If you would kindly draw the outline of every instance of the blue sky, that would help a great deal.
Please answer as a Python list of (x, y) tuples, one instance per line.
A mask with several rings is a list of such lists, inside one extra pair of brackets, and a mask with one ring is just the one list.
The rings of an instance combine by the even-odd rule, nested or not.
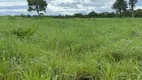
[[(46, 0), (48, 4), (48, 6), (45, 14), (50, 15), (59, 15), (59, 14), (63, 15), (68, 14), (81, 13), (86, 14), (90, 12), (90, 11), (103, 12), (112, 12), (113, 10), (111, 8), (112, 4), (116, 1), (114, 0)], [(18, 15), (22, 13), (25, 14), (37, 14), (34, 12), (28, 12), (27, 9), (28, 8), (26, 0), (0, 0), (0, 15)], [(141, 8), (142, 10), (142, 0), (138, 0), (138, 1), (137, 5), (135, 9)]]

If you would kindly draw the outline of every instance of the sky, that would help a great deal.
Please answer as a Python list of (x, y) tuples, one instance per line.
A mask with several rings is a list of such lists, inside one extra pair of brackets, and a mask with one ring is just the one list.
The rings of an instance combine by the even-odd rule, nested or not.
[[(115, 11), (111, 8), (113, 4), (116, 0), (46, 0), (48, 4), (47, 8), (46, 13), (43, 14), (52, 15), (67, 15), (65, 14), (71, 15), (75, 13), (78, 13), (87, 14), (92, 11), (99, 12), (97, 13), (104, 12), (110, 12)], [(28, 7), (27, 2), (26, 0), (0, 0), (0, 15), (20, 15), (21, 13), (26, 14), (33, 14), (33, 15), (37, 13), (35, 12), (29, 12), (27, 11)], [(138, 4), (137, 2), (135, 9), (139, 9), (140, 7), (142, 10), (142, 0), (138, 0)]]

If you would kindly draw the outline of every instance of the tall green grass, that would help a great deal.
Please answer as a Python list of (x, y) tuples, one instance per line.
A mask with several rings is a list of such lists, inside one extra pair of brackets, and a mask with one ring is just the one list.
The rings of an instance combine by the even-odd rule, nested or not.
[(138, 18), (134, 19), (128, 18), (121, 19), (117, 18), (91, 18), (81, 19), (77, 18), (69, 19), (64, 19), (42, 18), (43, 19), (37, 18), (3, 17), (1, 17), (0, 20), (0, 76), (0, 80), (90, 80), (88, 79), (97, 80), (142, 80), (142, 26), (141, 21), (142, 19)]

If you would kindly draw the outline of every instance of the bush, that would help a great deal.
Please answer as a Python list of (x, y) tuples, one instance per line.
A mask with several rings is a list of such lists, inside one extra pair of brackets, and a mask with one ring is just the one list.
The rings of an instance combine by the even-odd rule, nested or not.
[(35, 31), (30, 28), (26, 29), (20, 28), (16, 29), (13, 29), (12, 31), (12, 35), (16, 35), (17, 37), (21, 39), (26, 38), (30, 38), (32, 35), (33, 37), (33, 35)]

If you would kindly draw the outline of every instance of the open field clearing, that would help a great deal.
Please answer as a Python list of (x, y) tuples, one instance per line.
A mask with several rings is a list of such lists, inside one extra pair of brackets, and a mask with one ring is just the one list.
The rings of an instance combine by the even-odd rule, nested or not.
[(54, 18), (33, 18), (11, 17), (1, 17), (0, 20), (0, 80), (142, 80), (142, 19), (140, 18), (130, 19), (132, 18), (89, 18), (83, 19), (85, 18), (60, 19)]

